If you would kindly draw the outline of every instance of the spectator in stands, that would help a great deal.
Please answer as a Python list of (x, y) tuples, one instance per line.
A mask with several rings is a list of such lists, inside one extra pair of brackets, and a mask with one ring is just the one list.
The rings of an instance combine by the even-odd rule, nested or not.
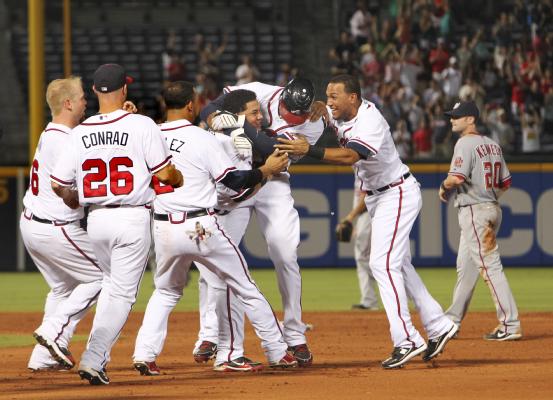
[(512, 36), (512, 25), (510, 20), (510, 16), (506, 12), (502, 12), (497, 23), (493, 26), (492, 33), (498, 46), (503, 46), (508, 47), (511, 43), (512, 39), (511, 34)]
[(403, 11), (399, 13), (396, 22), (396, 32), (394, 36), (396, 40), (399, 45), (405, 45), (411, 43), (411, 21), (409, 13), (407, 11)]
[(169, 56), (170, 54), (170, 60), (169, 64), (167, 68), (167, 77), (169, 82), (181, 81), (186, 80), (186, 68), (182, 58), (173, 51), (170, 51)]
[(451, 102), (452, 99), (458, 98), (459, 92), (461, 86), (462, 80), (462, 76), (461, 72), (457, 67), (457, 59), (454, 57), (450, 57), (448, 67), (442, 71), (441, 76), (442, 88), (445, 95), (446, 101)]
[(507, 114), (503, 108), (497, 108), (492, 110), (487, 114), (486, 121), (486, 125), (490, 132), (490, 135), (493, 140), (500, 145), (505, 154), (512, 154), (514, 150), (515, 133), (511, 123), (508, 121)]
[(469, 44), (469, 40), (468, 36), (464, 35), (461, 40), (460, 46), (458, 48), (456, 52), (456, 56), (458, 61), (459, 68), (464, 77), (466, 76), (471, 66), (472, 53), (472, 49)]
[(459, 91), (459, 99), (464, 102), (467, 101), (474, 101), (477, 105), (479, 109), (484, 109), (483, 105), (486, 93), (485, 92), (481, 85), (480, 85), (471, 77), (467, 77), (464, 84)]
[(433, 152), (433, 156), (437, 158), (450, 159), (452, 147), (451, 144), (451, 130), (449, 127), (449, 119), (444, 114), (443, 107), (439, 101), (432, 109), (432, 113), (430, 117), (430, 127), (432, 131)]
[(413, 134), (412, 140), (414, 149), (414, 158), (419, 159), (426, 159), (432, 157), (432, 132), (429, 126), (427, 119), (423, 118), (417, 130)]
[(540, 151), (541, 120), (538, 110), (528, 110), (523, 113), (521, 117), (522, 133), (522, 153), (530, 153)]
[(349, 22), (350, 24), (350, 29), (353, 40), (358, 46), (360, 46), (368, 42), (372, 38), (371, 31), (371, 15), (367, 9), (366, 0), (358, 0), (356, 3), (356, 9), (351, 18)]
[(396, 123), (396, 127), (393, 133), (393, 139), (395, 143), (396, 148), (401, 159), (403, 160), (407, 159), (411, 157), (411, 135), (407, 129), (407, 125), (403, 119), (401, 119)]
[[(418, 23), (414, 23), (413, 34), (417, 39), (417, 43), (420, 49), (428, 50), (433, 42), (436, 40), (437, 34), (431, 19), (431, 14), (427, 7), (423, 7)], [(449, 57), (449, 53), (445, 56), (445, 60), (442, 70), (447, 65), (447, 61)], [(437, 40), (442, 42), (443, 45), (443, 37)]]
[(436, 48), (432, 49), (429, 54), (429, 62), (431, 67), (433, 80), (440, 80), (442, 71), (448, 66), (450, 56), (445, 46), (445, 40), (439, 37)]
[(553, 87), (549, 86), (546, 93), (544, 97), (543, 118), (543, 127), (544, 139), (551, 139), (553, 136)]
[(297, 75), (297, 70), (296, 68), (292, 68), (289, 63), (283, 63), (280, 67), (279, 71), (276, 76), (275, 81), (277, 86), (284, 86)]
[(540, 84), (539, 80), (533, 80), (530, 85), (530, 87), (525, 90), (524, 102), (526, 110), (533, 110), (540, 111), (541, 107), (544, 102), (544, 97), (541, 91)]
[(235, 74), (237, 80), (236, 85), (239, 85), (256, 81), (259, 79), (260, 75), (259, 71), (255, 65), (253, 65), (252, 58), (248, 55), (243, 55), (242, 58), (242, 64), (237, 67)]
[(431, 108), (438, 102), (442, 100), (443, 94), (439, 84), (436, 80), (431, 80), (428, 88), (424, 91), (423, 96), (424, 103), (427, 108)]
[(362, 72), (365, 77), (369, 78), (369, 80), (374, 82), (378, 80), (380, 75), (380, 63), (377, 56), (376, 52), (371, 44), (365, 44), (360, 48), (361, 58), (361, 63), (360, 67)]
[(408, 127), (410, 132), (412, 132), (419, 127), (420, 123), (425, 117), (425, 113), (421, 105), (421, 99), (419, 95), (415, 94), (411, 99), (411, 104), (407, 114)]
[(524, 96), (523, 85), (519, 76), (515, 74), (511, 83), (511, 112), (515, 118), (519, 118), (522, 114), (524, 103)]
[(335, 47), (330, 51), (329, 55), (330, 59), (340, 64), (345, 64), (353, 61), (357, 55), (357, 49), (350, 34), (346, 31), (342, 31), (339, 36), (339, 40)]
[(404, 46), (401, 51), (401, 56), (402, 66), (400, 76), (400, 80), (403, 85), (409, 87), (413, 90), (415, 90), (417, 85), (417, 78), (424, 70), (420, 56), (420, 53), (417, 47)]

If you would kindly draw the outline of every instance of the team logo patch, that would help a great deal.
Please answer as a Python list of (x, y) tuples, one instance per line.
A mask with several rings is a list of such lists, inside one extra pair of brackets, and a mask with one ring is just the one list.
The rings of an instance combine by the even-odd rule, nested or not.
[(187, 231), (187, 232), (189, 239), (195, 241), (198, 246), (200, 242), (205, 240), (212, 236), (212, 234), (209, 230), (205, 229), (201, 223), (200, 222), (196, 222), (194, 231)]
[(454, 161), (454, 167), (457, 168), (461, 168), (463, 163), (463, 158), (461, 157), (457, 157)]

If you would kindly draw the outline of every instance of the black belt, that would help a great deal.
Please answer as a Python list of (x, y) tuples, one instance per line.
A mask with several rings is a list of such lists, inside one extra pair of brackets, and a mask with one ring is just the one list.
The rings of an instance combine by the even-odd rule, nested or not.
[[(206, 209), (203, 209), (195, 211), (184, 212), (185, 216), (185, 219), (197, 218), (203, 216), (208, 215), (211, 213)], [(153, 219), (159, 221), (169, 221), (169, 215), (167, 214), (162, 214), (154, 213)]]
[(407, 172), (407, 173), (403, 175), (400, 181), (393, 183), (387, 185), (382, 187), (375, 190), (367, 190), (365, 195), (370, 196), (375, 195), (375, 194), (384, 192), (391, 188), (399, 185), (403, 183), (405, 179), (406, 179), (411, 176), (411, 172)]
[(31, 218), (33, 220), (40, 223), (47, 224), (52, 224), (57, 226), (66, 225), (71, 223), (74, 221), (66, 221), (62, 222), (52, 221), (47, 219), (43, 219), (38, 217), (34, 215), (32, 215)]

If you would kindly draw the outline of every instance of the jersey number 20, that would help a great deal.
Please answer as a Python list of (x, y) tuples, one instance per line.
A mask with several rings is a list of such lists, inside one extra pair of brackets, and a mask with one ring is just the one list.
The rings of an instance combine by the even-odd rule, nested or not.
[[(91, 172), (83, 176), (83, 192), (85, 198), (92, 197), (102, 197), (107, 195), (107, 184), (100, 184), (105, 180), (108, 175), (108, 164), (101, 159), (87, 159), (82, 165), (82, 171), (89, 171), (96, 169), (97, 172)], [(133, 189), (133, 176), (131, 172), (118, 170), (120, 166), (133, 167), (133, 161), (127, 157), (114, 157), (109, 162), (109, 182), (110, 192), (114, 195), (125, 195), (130, 193)], [(91, 187), (93, 183), (97, 184), (96, 188)]]
[(501, 166), (501, 162), (496, 162), (492, 164), (491, 162), (483, 162), (483, 167), (485, 183), (486, 189), (499, 188), (500, 186), (499, 182), (500, 178)]

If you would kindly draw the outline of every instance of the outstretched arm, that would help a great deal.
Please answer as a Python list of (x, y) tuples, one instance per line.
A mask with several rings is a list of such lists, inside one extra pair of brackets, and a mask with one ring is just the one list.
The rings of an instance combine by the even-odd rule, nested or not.
[(303, 156), (307, 155), (314, 158), (333, 164), (344, 165), (352, 165), (361, 159), (361, 155), (356, 151), (350, 148), (328, 148), (311, 145), (309, 143), (305, 137), (301, 135), (296, 135), (296, 140), (290, 140), (282, 138), (277, 138), (279, 143), (275, 147), (281, 150), (288, 152), (287, 154)]

